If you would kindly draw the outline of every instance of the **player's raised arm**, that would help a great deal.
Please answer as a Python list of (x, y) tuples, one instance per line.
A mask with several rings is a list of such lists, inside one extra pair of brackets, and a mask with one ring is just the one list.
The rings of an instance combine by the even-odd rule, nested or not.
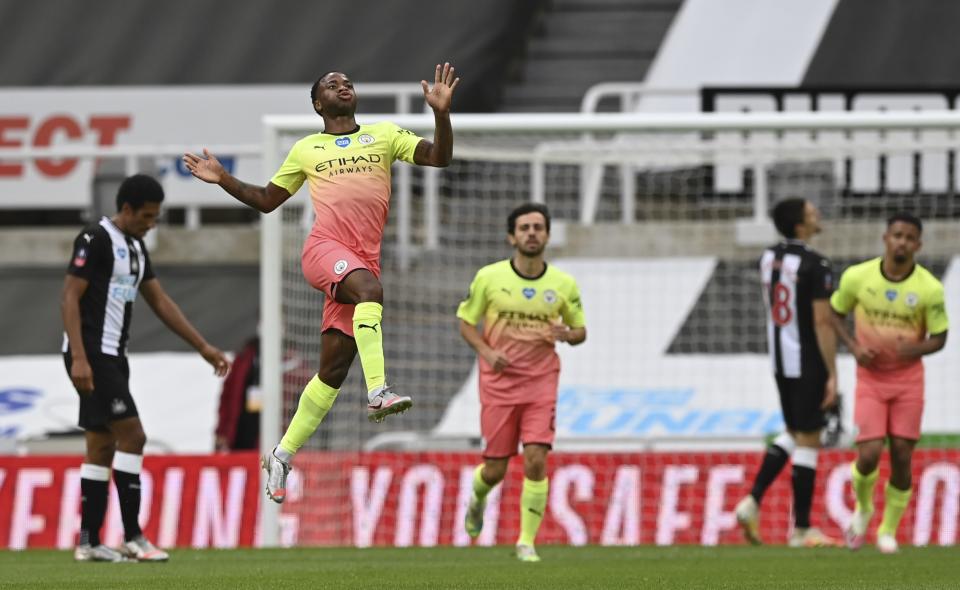
[(263, 213), (268, 213), (274, 210), (287, 200), (291, 195), (287, 190), (272, 183), (268, 183), (266, 187), (248, 184), (241, 181), (229, 173), (212, 153), (205, 149), (202, 156), (191, 153), (185, 153), (182, 159), (186, 166), (193, 176), (205, 182), (218, 185), (239, 201)]
[(421, 80), (425, 100), (434, 112), (435, 118), (435, 128), (434, 139), (432, 143), (424, 140), (417, 146), (414, 158), (415, 164), (439, 167), (447, 167), (452, 159), (453, 141), (453, 133), (449, 115), (453, 93), (460, 80), (454, 76), (454, 69), (448, 62), (441, 65), (437, 64), (435, 70), (435, 79), (432, 88), (425, 80)]

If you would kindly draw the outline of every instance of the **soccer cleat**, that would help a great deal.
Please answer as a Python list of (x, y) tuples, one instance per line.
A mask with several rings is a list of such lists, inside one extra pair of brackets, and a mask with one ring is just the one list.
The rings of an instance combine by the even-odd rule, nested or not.
[(113, 549), (105, 545), (101, 544), (94, 546), (87, 544), (76, 546), (74, 553), (74, 560), (80, 562), (119, 562), (126, 561), (124, 555)]
[(863, 545), (869, 523), (873, 513), (871, 512), (861, 512), (855, 509), (850, 522), (845, 532), (845, 537), (846, 545), (852, 550), (857, 550)]
[(841, 545), (838, 541), (822, 533), (818, 528), (812, 527), (800, 529), (800, 528), (794, 530), (788, 542), (788, 546), (794, 548), (800, 548), (833, 547)]
[(888, 554), (898, 553), (898, 543), (894, 535), (887, 533), (882, 534), (878, 534), (877, 541), (877, 548), (881, 553)]
[(277, 458), (274, 452), (270, 452), (268, 455), (264, 455), (261, 459), (261, 466), (267, 472), (266, 493), (269, 499), (279, 504), (284, 502), (286, 489), (286, 479), (291, 467), (286, 463)]
[(759, 507), (754, 499), (751, 495), (747, 495), (735, 506), (735, 513), (737, 521), (740, 525), (746, 540), (753, 545), (761, 545), (762, 543), (759, 532)]
[(141, 534), (133, 540), (125, 542), (120, 548), (120, 553), (131, 560), (147, 562), (163, 562), (169, 559), (168, 553), (158, 548)]
[(529, 545), (517, 544), (515, 548), (517, 559), (523, 562), (540, 562), (541, 560), (533, 546)]
[(483, 520), (485, 508), (485, 501), (478, 500), (475, 494), (471, 494), (465, 517), (465, 529), (469, 536), (474, 539), (478, 537), (483, 527)]
[(404, 412), (412, 407), (412, 399), (408, 396), (400, 396), (391, 391), (390, 386), (385, 386), (368, 402), (368, 420), (372, 422), (379, 423), (383, 421), (387, 416)]

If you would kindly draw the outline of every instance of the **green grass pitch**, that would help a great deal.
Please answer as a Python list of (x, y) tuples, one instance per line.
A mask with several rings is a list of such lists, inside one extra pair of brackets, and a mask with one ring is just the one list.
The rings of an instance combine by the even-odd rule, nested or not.
[(960, 581), (960, 551), (955, 547), (904, 548), (898, 555), (882, 555), (869, 547), (855, 554), (843, 549), (789, 549), (782, 547), (634, 547), (630, 548), (545, 546), (539, 549), (543, 560), (540, 564), (518, 563), (512, 556), (512, 547), (478, 548), (425, 548), (391, 549), (316, 548), (256, 550), (173, 550), (170, 563), (161, 564), (122, 563), (118, 564), (74, 563), (70, 552), (34, 550), (22, 552), (0, 552), (0, 588), (66, 588), (71, 590), (113, 588), (226, 589), (264, 588), (269, 590), (337, 588), (432, 589), (578, 588), (703, 589), (867, 589), (908, 588), (912, 590), (956, 588)]

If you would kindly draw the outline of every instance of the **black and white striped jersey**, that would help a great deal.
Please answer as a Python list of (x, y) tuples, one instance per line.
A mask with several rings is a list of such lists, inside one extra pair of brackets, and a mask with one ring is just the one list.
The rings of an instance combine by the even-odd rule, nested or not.
[[(155, 278), (146, 248), (142, 240), (125, 235), (108, 217), (103, 217), (98, 224), (85, 228), (76, 238), (67, 273), (87, 280), (90, 284), (79, 301), (83, 343), (88, 354), (96, 352), (114, 356), (123, 356), (125, 352), (133, 307), (141, 282)], [(64, 333), (63, 352), (67, 352), (69, 348), (68, 336)]]
[(800, 378), (812, 374), (826, 375), (826, 369), (818, 345), (814, 328), (813, 302), (818, 299), (829, 299), (833, 291), (833, 277), (830, 261), (800, 240), (786, 240), (765, 250), (760, 261), (760, 270), (767, 313), (768, 346), (775, 373), (785, 378)]

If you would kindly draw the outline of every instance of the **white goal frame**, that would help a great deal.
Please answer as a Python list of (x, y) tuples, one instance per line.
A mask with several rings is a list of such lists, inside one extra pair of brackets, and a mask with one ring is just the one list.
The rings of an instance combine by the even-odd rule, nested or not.
[[(891, 111), (867, 112), (638, 114), (634, 113), (496, 114), (460, 114), (451, 116), (454, 134), (467, 133), (549, 134), (562, 132), (582, 137), (578, 142), (546, 142), (528, 153), (533, 183), (531, 200), (543, 202), (542, 164), (546, 162), (577, 162), (571, 155), (592, 149), (591, 134), (616, 134), (619, 138), (646, 133), (706, 134), (695, 140), (699, 150), (730, 151), (742, 163), (763, 167), (771, 158), (763, 153), (783, 140), (776, 132), (818, 131), (946, 131), (945, 137), (932, 142), (916, 133), (894, 145), (881, 139), (873, 152), (879, 154), (890, 148), (960, 149), (954, 134), (960, 127), (960, 111)], [(261, 254), (261, 386), (264, 393), (261, 417), (261, 446), (264, 453), (270, 452), (281, 434), (282, 351), (281, 280), (282, 216), (267, 213), (262, 217)], [(267, 116), (263, 118), (262, 166), (265, 179), (272, 177), (282, 160), (280, 135), (319, 129), (321, 122), (316, 116)], [(392, 206), (397, 208), (398, 257), (402, 268), (411, 255), (411, 202), (409, 186), (410, 166), (399, 166), (395, 178), (397, 188)], [(737, 235), (743, 240), (765, 239), (767, 196), (762, 173), (754, 186), (753, 216), (741, 222)], [(373, 114), (358, 116), (360, 123), (387, 120), (431, 139), (435, 121), (431, 114)], [(265, 501), (261, 516), (262, 545), (277, 546), (279, 534), (277, 505)], [(431, 243), (431, 224), (438, 224), (436, 184), (428, 170), (424, 181), (426, 240)], [(711, 135), (726, 132), (764, 134), (764, 141), (751, 148), (715, 141)], [(581, 203), (581, 223), (591, 223), (591, 203)], [(843, 133), (838, 141), (822, 147), (844, 153)], [(455, 142), (454, 157), (467, 157), (469, 151)], [(816, 138), (800, 141), (797, 148), (816, 147)], [(852, 139), (849, 153), (863, 154), (862, 140), (854, 152)], [(598, 143), (595, 148), (601, 153), (604, 147)], [(650, 151), (649, 144), (638, 149)], [(517, 153), (508, 155), (516, 162)]]

